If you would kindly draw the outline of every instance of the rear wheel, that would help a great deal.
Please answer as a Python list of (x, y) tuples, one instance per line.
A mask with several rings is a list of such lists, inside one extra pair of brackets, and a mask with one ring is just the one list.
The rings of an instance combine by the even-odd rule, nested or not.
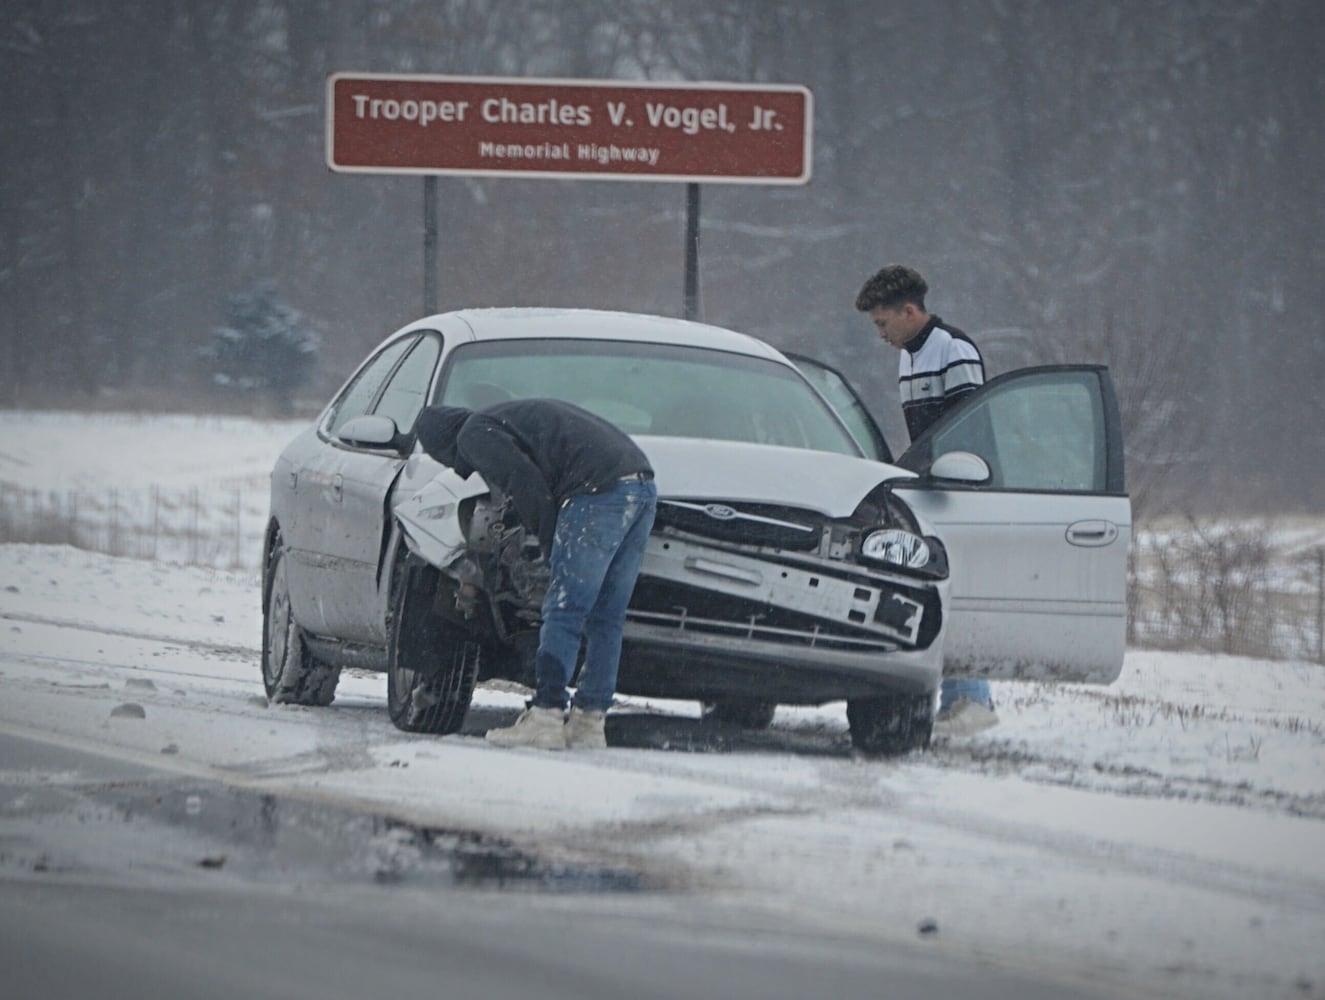
[(776, 703), (749, 699), (726, 699), (702, 704), (702, 715), (704, 719), (741, 728), (759, 730), (768, 728), (772, 723), (776, 709)]
[(270, 702), (322, 706), (332, 704), (341, 668), (320, 662), (310, 653), (303, 639), (303, 632), (295, 618), (291, 607), (287, 570), (287, 560), (280, 539), (276, 538), (268, 564), (263, 634), (262, 669), (265, 690)]
[(388, 624), (388, 708), (391, 721), (399, 730), (443, 735), (459, 730), (469, 707), (479, 671), (480, 646), (461, 626), (443, 619), (432, 611), (439, 575), (436, 570), (403, 558), (393, 574), (391, 612)]
[(919, 695), (893, 693), (881, 696), (849, 700), (847, 704), (847, 715), (853, 747), (863, 753), (887, 756), (895, 756), (926, 748), (929, 743), (934, 722), (935, 698), (933, 694)]

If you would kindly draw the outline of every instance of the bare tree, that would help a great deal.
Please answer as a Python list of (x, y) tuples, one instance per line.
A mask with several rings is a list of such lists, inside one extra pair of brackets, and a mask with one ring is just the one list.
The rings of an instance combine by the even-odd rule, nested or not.
[[(887, 423), (896, 416), (891, 363), (850, 305), (862, 279), (883, 262), (905, 259), (932, 276), (934, 309), (977, 336), (994, 372), (1053, 359), (1109, 363), (1122, 401), (1138, 517), (1200, 504), (1232, 510), (1317, 509), (1325, 477), (1322, 313), (1325, 207), (1316, 190), (1325, 162), (1325, 135), (1315, 122), (1325, 98), (1325, 9), (1310, 0), (1226, 0), (1157, 6), (1145, 0), (1070, 5), (1048, 0), (828, 0), (811, 6), (786, 0), (524, 0), (261, 0), (74, 2), (8, 0), (0, 19), (0, 399), (28, 404), (96, 392), (168, 393), (221, 316), (227, 291), (271, 278), (295, 307), (326, 321), (321, 393), (370, 346), (420, 308), (422, 203), (419, 178), (332, 175), (324, 166), (324, 86), (331, 71), (803, 83), (815, 93), (814, 180), (803, 188), (706, 185), (700, 227), (705, 316), (848, 368)], [(681, 312), (684, 191), (682, 185), (442, 178), (440, 287), (444, 307), (529, 302)]]

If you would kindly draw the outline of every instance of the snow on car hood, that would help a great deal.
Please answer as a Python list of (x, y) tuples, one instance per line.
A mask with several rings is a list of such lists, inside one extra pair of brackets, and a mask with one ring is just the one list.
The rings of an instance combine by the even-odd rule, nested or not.
[(848, 517), (871, 490), (886, 479), (915, 477), (910, 471), (868, 459), (839, 454), (741, 442), (688, 438), (639, 436), (635, 439), (653, 464), (660, 498), (684, 498), (778, 504), (814, 510), (830, 517)]

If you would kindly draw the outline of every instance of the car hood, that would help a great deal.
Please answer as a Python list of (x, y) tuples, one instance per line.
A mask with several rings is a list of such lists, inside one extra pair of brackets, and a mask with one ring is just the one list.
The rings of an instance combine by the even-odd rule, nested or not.
[(719, 500), (792, 506), (817, 511), (828, 517), (850, 517), (862, 499), (885, 479), (914, 479), (914, 473), (898, 467), (859, 457), (831, 453), (742, 442), (686, 438), (640, 436), (635, 439), (653, 464), (660, 498)]
[[(740, 442), (685, 438), (642, 436), (635, 438), (654, 468), (660, 498), (757, 503), (804, 508), (833, 518), (850, 516), (868, 493), (885, 480), (915, 478), (913, 473), (895, 466), (858, 457), (815, 451)], [(457, 515), (459, 502), (488, 491), (479, 474), (463, 480), (448, 468), (440, 467), (440, 472), (419, 490), (399, 499), (393, 508), (411, 550), (434, 565), (444, 568), (464, 553), (465, 541)]]

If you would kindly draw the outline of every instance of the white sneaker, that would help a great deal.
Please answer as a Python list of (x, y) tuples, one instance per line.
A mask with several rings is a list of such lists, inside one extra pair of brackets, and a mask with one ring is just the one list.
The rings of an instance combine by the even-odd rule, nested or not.
[(487, 742), (500, 747), (530, 747), (549, 750), (564, 750), (567, 746), (563, 713), (560, 709), (529, 706), (518, 718), (512, 726), (487, 730), (486, 737)]
[(939, 713), (935, 719), (933, 734), (937, 737), (959, 737), (968, 736), (992, 728), (998, 724), (998, 717), (992, 708), (978, 702), (963, 698)]
[(605, 712), (586, 710), (572, 705), (565, 724), (565, 743), (568, 748), (581, 749), (597, 749), (606, 748), (607, 744), (605, 737)]

